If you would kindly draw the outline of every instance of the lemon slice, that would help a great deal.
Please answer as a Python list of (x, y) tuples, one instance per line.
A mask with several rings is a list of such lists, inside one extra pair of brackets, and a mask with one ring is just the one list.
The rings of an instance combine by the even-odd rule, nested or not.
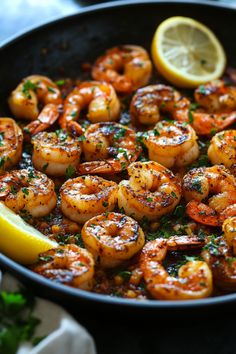
[(37, 261), (39, 253), (46, 251), (59, 245), (56, 242), (49, 239), (37, 230), (25, 222), (20, 216), (16, 214), (4, 205), (4, 203), (0, 202), (0, 251), (16, 261), (23, 264), (31, 264)]
[(158, 27), (154, 35), (152, 43), (152, 57), (157, 70), (171, 83), (180, 87), (193, 88), (199, 85), (218, 78), (223, 74), (226, 63), (226, 56), (223, 47), (212, 31), (204, 25), (194, 19), (185, 17), (171, 17), (161, 23)]

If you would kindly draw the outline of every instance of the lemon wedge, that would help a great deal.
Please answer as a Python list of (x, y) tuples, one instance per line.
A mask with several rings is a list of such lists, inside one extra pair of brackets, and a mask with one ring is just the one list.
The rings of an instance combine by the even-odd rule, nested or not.
[(170, 82), (175, 85), (180, 87), (193, 88), (199, 85), (218, 78), (223, 74), (226, 63), (226, 56), (223, 47), (212, 31), (207, 27), (201, 23), (191, 18), (185, 17), (171, 17), (161, 23), (157, 28), (152, 41), (152, 46), (151, 50), (154, 63), (158, 71)]
[(22, 218), (4, 205), (4, 203), (0, 202), (0, 251), (19, 263), (26, 264), (31, 264), (37, 261), (39, 253), (46, 251), (59, 245), (56, 242), (49, 239), (37, 230), (30, 225), (25, 222)]

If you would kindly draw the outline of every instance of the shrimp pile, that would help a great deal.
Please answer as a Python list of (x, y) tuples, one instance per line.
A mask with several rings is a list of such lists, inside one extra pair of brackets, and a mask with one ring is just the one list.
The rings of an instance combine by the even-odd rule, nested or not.
[(40, 255), (38, 261), (29, 268), (44, 277), (68, 286), (109, 296), (141, 300), (194, 300), (236, 291), (236, 127), (236, 88), (228, 77), (198, 86), (194, 92), (181, 91), (152, 76), (152, 62), (147, 51), (138, 45), (125, 44), (108, 49), (86, 67), (86, 72), (75, 78), (60, 78), (56, 81), (46, 76), (32, 75), (25, 78), (9, 93), (8, 104), (12, 116), (0, 118), (0, 201), (48, 237), (57, 242), (58, 246)]

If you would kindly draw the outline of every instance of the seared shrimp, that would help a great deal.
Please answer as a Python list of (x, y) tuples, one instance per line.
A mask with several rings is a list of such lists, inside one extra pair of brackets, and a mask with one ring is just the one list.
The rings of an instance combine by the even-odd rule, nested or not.
[(85, 223), (82, 229), (82, 238), (86, 247), (98, 261), (101, 266), (105, 268), (110, 268), (115, 267), (130, 259), (134, 255), (141, 250), (145, 242), (145, 237), (143, 232), (136, 221), (129, 217), (128, 216), (116, 213), (104, 213), (104, 214), (94, 217)]
[(130, 163), (136, 160), (141, 152), (141, 147), (137, 144), (135, 132), (133, 130), (119, 124), (110, 122), (103, 123), (91, 124), (85, 133), (85, 138), (83, 142), (83, 151), (87, 162), (83, 163), (79, 166), (78, 171), (81, 174), (118, 173), (123, 170), (125, 170)]
[[(11, 110), (15, 117), (32, 121), (37, 119), (40, 112), (39, 107), (39, 103), (45, 107), (49, 104), (57, 106), (61, 104), (62, 102), (61, 92), (55, 83), (48, 78), (44, 76), (36, 75), (31, 75), (33, 76), (26, 77), (16, 88), (11, 94), (9, 98), (9, 105)], [(58, 115), (57, 108), (54, 113)]]
[[(183, 179), (183, 191), (185, 199), (189, 202), (186, 208), (186, 212), (191, 218), (200, 223), (213, 226), (219, 226), (227, 217), (236, 215), (236, 179), (224, 166), (218, 165), (211, 167), (201, 167), (192, 170), (185, 175)], [(207, 205), (206, 202), (206, 198), (209, 198)]]
[(236, 87), (227, 85), (221, 80), (215, 80), (204, 85), (200, 85), (195, 91), (195, 100), (203, 107), (210, 112), (226, 111), (234, 111), (236, 108)]
[(217, 237), (212, 236), (208, 237), (208, 241), (201, 254), (205, 261), (208, 263), (212, 270), (214, 281), (220, 289), (221, 288), (232, 291), (236, 289), (236, 231), (236, 217), (232, 217), (225, 220), (222, 228), (225, 235)]
[(133, 124), (152, 125), (156, 124), (161, 118), (161, 113), (169, 112), (173, 116), (176, 111), (185, 108), (185, 104), (183, 108), (183, 102), (185, 102), (187, 107), (189, 107), (189, 101), (186, 99), (181, 97), (180, 93), (173, 88), (165, 85), (160, 84), (158, 85), (150, 85), (143, 88), (138, 89), (132, 99), (130, 106), (130, 111), (131, 117)]
[(152, 162), (136, 162), (131, 164), (128, 168), (129, 180), (124, 180), (119, 184), (118, 201), (119, 208), (123, 208), (126, 214), (138, 220), (142, 220), (144, 216), (149, 220), (155, 220), (172, 211), (179, 202), (181, 197), (181, 187), (172, 172), (156, 162), (150, 161)]
[(157, 162), (163, 165), (168, 168), (185, 166), (191, 164), (199, 155), (199, 148), (197, 142), (197, 137), (195, 132), (193, 128), (188, 124), (181, 123), (177, 122), (170, 122), (165, 121), (157, 123), (153, 130), (149, 131), (149, 132), (146, 138), (144, 138), (144, 143), (148, 149), (149, 159)]
[[(179, 268), (178, 274), (178, 278), (169, 275), (162, 264), (166, 256), (168, 250), (172, 250), (171, 243), (169, 245), (169, 240), (157, 239), (156, 240), (148, 242), (144, 247), (141, 253), (140, 262), (146, 284), (148, 290), (155, 299), (176, 300), (197, 299), (206, 297), (211, 295), (213, 286), (212, 281), (212, 274), (210, 269), (206, 262), (200, 261), (190, 261)], [(191, 248), (192, 241), (190, 237), (186, 237), (185, 244), (186, 249)], [(175, 243), (175, 248), (178, 243), (178, 239), (176, 236)], [(183, 236), (181, 243), (182, 250), (183, 248)]]
[(59, 116), (59, 106), (54, 104), (53, 104), (48, 103), (42, 110), (37, 118), (24, 127), (24, 134), (25, 140), (30, 140), (31, 136), (43, 131), (47, 129), (53, 125), (55, 123)]
[(209, 135), (213, 132), (221, 131), (236, 121), (236, 88), (225, 85), (223, 81), (218, 80), (201, 86), (195, 91), (195, 98), (196, 102), (200, 105), (200, 109), (198, 109), (194, 112), (192, 112), (190, 117), (189, 109), (185, 110), (185, 113), (181, 111), (177, 112), (178, 118), (176, 119), (188, 121), (189, 117), (192, 121), (192, 125), (193, 127), (199, 135)]
[(32, 162), (35, 168), (48, 174), (54, 176), (61, 176), (66, 175), (68, 168), (72, 168), (75, 170), (79, 164), (80, 160), (81, 151), (80, 142), (76, 139), (69, 135), (66, 131), (59, 131), (53, 132), (43, 132), (39, 133), (32, 138), (33, 148)]
[(96, 176), (82, 176), (76, 178), (67, 180), (62, 186), (60, 190), (61, 200), (61, 209), (64, 215), (70, 219), (79, 223), (83, 223), (93, 217), (102, 213), (106, 211), (111, 211), (114, 209), (117, 202), (117, 195), (118, 187), (116, 183), (112, 181), (108, 181), (100, 177)]
[(88, 107), (87, 118), (93, 123), (109, 121), (114, 121), (118, 119), (120, 111), (120, 103), (115, 91), (113, 87), (109, 84), (105, 82), (89, 81), (82, 83), (71, 92), (66, 98), (64, 104), (64, 112), (59, 121), (60, 126), (64, 129), (67, 129), (69, 124), (73, 123), (74, 126), (78, 128), (78, 123), (74, 121), (77, 121), (79, 117), (82, 110)]
[(14, 120), (10, 118), (0, 118), (0, 175), (4, 171), (14, 166), (20, 160), (22, 152), (23, 135), (21, 130)]
[(232, 165), (236, 163), (236, 130), (225, 130), (227, 131), (220, 132), (215, 135), (212, 139), (210, 145), (208, 149), (208, 157), (212, 164), (222, 164), (228, 168), (232, 166)]
[(144, 48), (132, 45), (121, 45), (123, 46), (114, 47), (106, 51), (104, 55), (98, 58), (95, 63), (92, 70), (92, 77), (96, 80), (105, 81), (113, 85), (116, 91), (122, 93), (129, 94), (138, 88), (145, 85), (149, 82), (152, 70), (152, 65), (148, 54)]
[(42, 217), (48, 215), (56, 205), (57, 199), (54, 189), (54, 183), (45, 175), (38, 171), (22, 169), (23, 170), (13, 170), (0, 177), (0, 199), (4, 201), (5, 205), (15, 212), (18, 213), (28, 213), (34, 217)]
[(61, 246), (43, 253), (39, 255), (39, 262), (31, 267), (32, 270), (37, 273), (58, 283), (60, 283), (85, 290), (91, 290), (93, 285), (94, 267), (94, 261), (92, 255), (85, 249), (83, 249), (73, 244)]
[(171, 87), (164, 85), (151, 85), (138, 90), (131, 102), (130, 111), (133, 122), (146, 125), (152, 125), (158, 122), (161, 117), (161, 113), (168, 113), (173, 119), (181, 122), (190, 123), (198, 135), (211, 135), (212, 132), (222, 130), (231, 124), (236, 120), (236, 109), (234, 96), (236, 89), (234, 88), (230, 88), (220, 81), (202, 85), (196, 90), (195, 95), (196, 102), (201, 108), (193, 109), (193, 106), (189, 100)]

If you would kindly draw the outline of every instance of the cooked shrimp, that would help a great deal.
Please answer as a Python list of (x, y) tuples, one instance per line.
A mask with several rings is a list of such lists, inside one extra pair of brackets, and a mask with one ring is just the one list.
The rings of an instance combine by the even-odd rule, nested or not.
[(108, 82), (113, 85), (116, 91), (125, 94), (129, 94), (142, 86), (145, 86), (150, 80), (152, 69), (152, 64), (148, 54), (144, 48), (132, 45), (121, 45), (123, 46), (114, 47), (106, 51), (104, 55), (98, 58), (95, 63), (92, 70), (92, 77), (96, 80)]
[(39, 255), (39, 262), (31, 267), (32, 270), (37, 273), (58, 283), (60, 283), (85, 290), (91, 290), (93, 285), (94, 267), (94, 261), (92, 255), (85, 249), (79, 247), (73, 244), (61, 246), (43, 253)]
[(161, 113), (167, 113), (175, 120), (182, 122), (190, 123), (198, 135), (210, 135), (214, 131), (220, 131), (236, 121), (236, 110), (235, 101), (233, 97), (233, 93), (236, 89), (234, 88), (229, 88), (222, 82), (220, 82), (221, 90), (219, 90), (219, 83), (214, 82), (205, 85), (201, 85), (195, 92), (195, 99), (200, 108), (194, 109), (189, 100), (171, 87), (164, 85), (151, 85), (138, 90), (131, 102), (130, 111), (133, 122), (146, 125), (152, 125), (158, 122), (161, 117)]
[(22, 151), (23, 136), (22, 131), (13, 119), (5, 117), (0, 118), (0, 175), (4, 171), (14, 166), (19, 161), (21, 157)]
[(201, 254), (204, 259), (209, 265), (212, 269), (214, 281), (219, 288), (223, 288), (225, 290), (236, 290), (236, 232), (236, 217), (232, 217), (225, 220), (222, 228), (225, 235), (216, 237), (212, 236), (208, 237), (208, 241)]
[[(223, 81), (218, 80), (201, 86), (195, 91), (195, 98), (196, 102), (200, 105), (200, 109), (198, 109), (194, 112), (192, 112), (192, 125), (193, 127), (199, 135), (209, 135), (213, 132), (221, 131), (236, 121), (236, 88), (225, 85)], [(189, 108), (184, 111), (177, 113), (177, 119), (187, 121), (189, 118)]]
[(53, 125), (57, 120), (59, 116), (59, 106), (54, 104), (53, 104), (48, 103), (42, 110), (37, 118), (24, 127), (24, 133), (25, 139), (30, 138), (31, 138), (31, 136), (43, 131), (47, 129)]
[(93, 217), (102, 213), (106, 211), (111, 211), (114, 209), (117, 202), (117, 195), (118, 187), (116, 183), (112, 181), (108, 181), (100, 177), (96, 176), (82, 176), (76, 178), (67, 180), (62, 186), (60, 190), (61, 200), (61, 209), (64, 215), (70, 219), (79, 223), (83, 223)]
[[(197, 222), (213, 226), (218, 226), (222, 224), (223, 220), (230, 216), (236, 215), (236, 179), (224, 166), (218, 165), (211, 167), (201, 167), (192, 170), (185, 175), (183, 179), (183, 191), (185, 199), (189, 202), (186, 207), (186, 211), (189, 216)], [(208, 204), (206, 204), (206, 200), (208, 198)]]
[(32, 138), (33, 148), (32, 162), (35, 168), (48, 174), (54, 176), (61, 176), (65, 175), (69, 168), (75, 169), (79, 165), (81, 152), (80, 142), (76, 139), (71, 136), (66, 132), (62, 130), (54, 132), (43, 132), (39, 133)]
[(135, 132), (133, 130), (119, 124), (110, 122), (103, 123), (91, 124), (85, 133), (85, 139), (83, 142), (83, 150), (86, 162), (81, 164), (78, 169), (79, 174), (119, 173), (120, 171), (125, 170), (130, 163), (136, 160), (141, 152), (141, 147), (137, 144)]
[(195, 132), (192, 127), (188, 124), (176, 122), (171, 122), (163, 121), (158, 123), (153, 130), (149, 131), (147, 136), (143, 140), (148, 150), (149, 159), (157, 162), (168, 168), (185, 166), (190, 164), (199, 157), (199, 148), (197, 142), (197, 137)]
[(236, 217), (232, 217), (227, 219), (226, 219), (223, 224), (222, 229), (224, 233), (224, 236), (226, 240), (229, 247), (232, 247), (233, 251), (233, 254), (236, 255)]
[(16, 88), (11, 94), (9, 98), (9, 105), (11, 110), (15, 117), (32, 121), (37, 119), (40, 112), (39, 107), (40, 103), (44, 108), (48, 104), (56, 105), (56, 107), (62, 103), (62, 99), (60, 90), (55, 83), (48, 78), (44, 76), (37, 75), (33, 75), (25, 78)]
[(219, 111), (232, 111), (236, 109), (236, 87), (227, 85), (221, 80), (215, 80), (204, 85), (200, 85), (195, 91), (195, 100), (203, 107), (208, 111), (213, 113)]
[(82, 229), (82, 238), (86, 247), (98, 261), (101, 266), (105, 268), (110, 268), (115, 267), (121, 264), (125, 261), (129, 259), (141, 250), (145, 242), (145, 237), (142, 230), (136, 221), (126, 215), (115, 213), (106, 213), (101, 215), (94, 217), (86, 222)]
[(144, 217), (150, 220), (155, 220), (172, 211), (179, 202), (181, 197), (181, 187), (172, 172), (156, 162), (150, 161), (152, 162), (136, 162), (131, 164), (128, 168), (129, 180), (124, 180), (119, 184), (118, 201), (119, 208), (123, 208), (125, 213), (138, 220), (142, 220)]
[[(148, 242), (144, 247), (141, 253), (140, 262), (146, 284), (148, 290), (155, 299), (176, 300), (197, 299), (206, 297), (211, 295), (213, 286), (212, 281), (212, 273), (206, 262), (200, 261), (190, 261), (179, 268), (178, 274), (178, 278), (169, 275), (162, 264), (166, 256), (168, 250), (171, 250), (171, 244), (169, 247), (168, 240), (160, 239), (156, 239), (156, 240)], [(191, 246), (192, 241), (191, 238), (186, 237), (186, 249)], [(177, 236), (175, 242), (178, 243)]]
[(211, 140), (210, 147), (209, 145), (208, 152), (208, 157), (212, 164), (222, 164), (227, 167), (229, 168), (230, 167), (236, 163), (236, 130), (225, 130), (227, 131), (220, 132), (215, 135)]
[(120, 103), (115, 91), (113, 87), (109, 84), (105, 82), (89, 81), (82, 83), (71, 92), (66, 98), (64, 104), (64, 112), (59, 121), (60, 126), (64, 129), (67, 129), (69, 123), (73, 122), (75, 126), (79, 124), (76, 121), (79, 117), (82, 110), (88, 107), (87, 118), (93, 123), (110, 121), (114, 121), (118, 119), (120, 111)]
[(56, 205), (57, 200), (53, 181), (51, 180), (45, 175), (38, 171), (22, 169), (23, 170), (13, 170), (0, 177), (0, 199), (4, 201), (5, 205), (15, 212), (18, 213), (28, 213), (34, 217), (42, 217), (48, 215)]
[[(182, 104), (183, 99), (178, 91), (177, 91), (172, 87), (160, 84), (158, 85), (150, 85), (143, 88), (138, 89), (132, 99), (130, 106), (130, 111), (131, 117), (133, 124), (152, 125), (156, 124), (161, 118), (161, 113), (167, 112), (174, 115), (176, 110), (183, 109)], [(187, 106), (189, 109), (189, 102), (187, 99)]]

